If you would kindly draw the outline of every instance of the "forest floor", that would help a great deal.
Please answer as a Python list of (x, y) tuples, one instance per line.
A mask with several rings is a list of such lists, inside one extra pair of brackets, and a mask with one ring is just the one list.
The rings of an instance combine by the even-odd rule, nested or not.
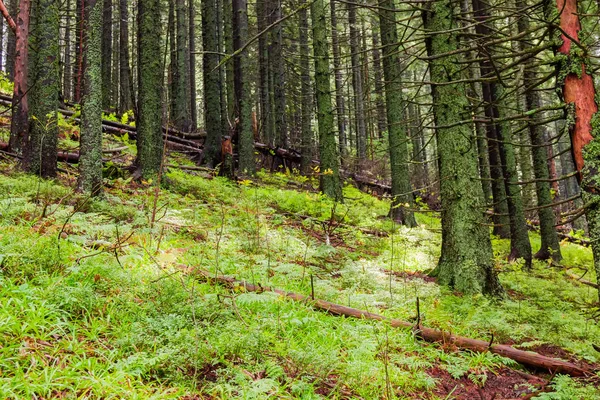
[[(386, 218), (390, 203), (344, 185), (345, 203), (336, 205), (318, 193), (316, 179), (290, 174), (260, 172), (255, 179), (233, 182), (206, 172), (169, 168), (160, 190), (154, 182), (133, 183), (119, 166), (131, 164), (136, 145), (127, 139), (105, 136), (104, 148), (121, 148), (104, 164), (107, 181), (104, 198), (96, 201), (75, 192), (76, 168), (62, 163), (58, 180), (46, 181), (19, 173), (14, 159), (0, 152), (0, 399), (228, 399), (232, 398), (435, 399), (600, 399), (600, 374), (580, 379), (525, 369), (513, 361), (494, 354), (461, 351), (449, 345), (423, 343), (409, 330), (391, 328), (387, 323), (338, 317), (314, 309), (309, 302), (295, 302), (271, 292), (249, 293), (207, 281), (200, 270), (290, 291), (412, 322), (416, 319), (418, 297), (422, 325), (473, 338), (505, 344), (599, 369), (600, 355), (592, 345), (600, 346), (598, 291), (571, 279), (575, 274), (595, 282), (590, 249), (563, 241), (563, 268), (536, 261), (532, 271), (524, 272), (520, 263), (506, 263), (509, 241), (494, 238), (496, 266), (508, 297), (503, 302), (480, 296), (462, 296), (440, 287), (426, 273), (435, 266), (441, 246), (440, 222), (433, 213), (417, 213), (418, 228), (399, 227)], [(76, 151), (78, 129), (59, 116), (61, 150)], [(0, 113), (0, 141), (7, 142), (9, 119)], [(173, 154), (168, 164), (189, 164), (185, 157)], [(10, 93), (10, 86), (0, 79), (0, 91)], [(539, 244), (538, 234), (530, 234), (535, 249)]]
[[(110, 175), (103, 200), (94, 200), (73, 192), (76, 176), (68, 165), (55, 183), (18, 173), (12, 159), (0, 157), (0, 398), (17, 399), (125, 398), (130, 399), (330, 398), (467, 399), (600, 399), (599, 376), (578, 379), (525, 369), (513, 361), (490, 353), (473, 353), (418, 340), (410, 330), (395, 329), (382, 322), (337, 317), (314, 309), (309, 302), (295, 302), (273, 293), (246, 293), (200, 279), (199, 269), (307, 295), (314, 289), (314, 297), (414, 322), (418, 297), (423, 325), (474, 338), (494, 341), (595, 367), (600, 355), (591, 345), (600, 343), (596, 290), (570, 279), (567, 273), (583, 275), (594, 282), (590, 249), (563, 241), (564, 268), (536, 262), (533, 271), (523, 272), (519, 263), (507, 263), (508, 241), (494, 239), (496, 264), (508, 297), (500, 302), (481, 296), (462, 296), (440, 287), (425, 273), (436, 265), (440, 247), (439, 221), (430, 213), (418, 213), (419, 228), (396, 226), (385, 217), (390, 203), (345, 185), (345, 203), (336, 205), (316, 192), (316, 180), (295, 175), (260, 173), (256, 179), (234, 182), (202, 172), (183, 172), (171, 167), (160, 191), (153, 182), (137, 183), (118, 175), (110, 163), (105, 170)], [(106, 147), (124, 146), (107, 138)], [(539, 236), (531, 234), (534, 249), (539, 243)]]

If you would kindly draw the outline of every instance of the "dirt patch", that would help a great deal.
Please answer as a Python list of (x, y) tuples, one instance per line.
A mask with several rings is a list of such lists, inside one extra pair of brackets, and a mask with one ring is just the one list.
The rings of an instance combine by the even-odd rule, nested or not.
[(343, 383), (339, 382), (339, 378), (336, 374), (331, 374), (324, 380), (318, 382), (315, 389), (315, 393), (319, 395), (324, 396), (328, 398), (333, 395), (336, 395), (335, 398), (344, 399), (353, 399), (357, 398), (352, 391), (349, 390)]
[(391, 274), (398, 278), (403, 279), (412, 280), (416, 279), (420, 279), (426, 282), (431, 283), (436, 282), (437, 279), (422, 272), (416, 271), (393, 271), (385, 269), (382, 269), (383, 272), (387, 274)]
[(439, 366), (435, 366), (427, 371), (429, 375), (437, 379), (438, 385), (433, 391), (434, 395), (444, 398), (462, 400), (466, 400), (479, 399), (483, 400), (522, 399), (545, 388), (547, 381), (541, 378), (514, 370), (504, 368), (494, 372), (489, 371), (478, 373), (466, 374), (462, 377), (458, 379), (454, 378), (449, 372)]
[(507, 292), (507, 293), (512, 300), (523, 300), (527, 299), (527, 296), (521, 292), (515, 290), (509, 289), (505, 291)]

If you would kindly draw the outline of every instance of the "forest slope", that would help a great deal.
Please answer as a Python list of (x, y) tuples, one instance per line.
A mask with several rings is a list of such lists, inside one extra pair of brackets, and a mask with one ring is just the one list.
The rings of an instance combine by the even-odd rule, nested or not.
[[(73, 176), (63, 175), (60, 182), (52, 183), (16, 173), (11, 162), (1, 165), (0, 184), (0, 314), (0, 397), (5, 398), (230, 398), (391, 398), (473, 398), (481, 387), (486, 398), (516, 398), (540, 389), (551, 391), (536, 398), (591, 399), (600, 395), (593, 381), (555, 376), (547, 386), (548, 375), (530, 376), (512, 361), (490, 354), (474, 354), (418, 341), (411, 332), (389, 328), (383, 323), (339, 318), (312, 309), (309, 304), (295, 303), (271, 293), (243, 293), (200, 281), (194, 270), (201, 269), (309, 295), (313, 279), (315, 297), (405, 320), (414, 320), (418, 296), (423, 324), (470, 337), (510, 344), (582, 363), (596, 363), (599, 357), (591, 344), (600, 342), (594, 289), (569, 280), (561, 269), (537, 262), (532, 273), (521, 272), (520, 265), (502, 262), (509, 246), (505, 241), (496, 240), (497, 268), (509, 298), (499, 303), (484, 297), (457, 296), (438, 285), (423, 273), (435, 265), (440, 247), (439, 221), (428, 214), (418, 214), (419, 228), (396, 227), (385, 216), (390, 204), (345, 186), (346, 203), (338, 206), (315, 192), (312, 179), (295, 176), (261, 174), (256, 180), (233, 183), (222, 178), (169, 171), (167, 188), (157, 191), (152, 184), (140, 185), (121, 178), (111, 180), (103, 200), (92, 200), (72, 192)], [(592, 265), (590, 250), (563, 242), (564, 263), (574, 274)]]

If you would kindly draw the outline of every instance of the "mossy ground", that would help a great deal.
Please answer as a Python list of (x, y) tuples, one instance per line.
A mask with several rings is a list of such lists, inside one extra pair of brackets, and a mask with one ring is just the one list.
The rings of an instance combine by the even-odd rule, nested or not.
[[(312, 275), (316, 297), (414, 322), (418, 296), (423, 324), (487, 341), (493, 332), (496, 343), (517, 343), (521, 346), (596, 364), (600, 357), (591, 344), (600, 344), (596, 290), (569, 280), (562, 269), (535, 262), (533, 272), (522, 272), (521, 265), (503, 262), (510, 249), (508, 241), (494, 240), (496, 266), (509, 297), (500, 303), (485, 297), (461, 296), (443, 289), (422, 273), (436, 266), (441, 242), (440, 223), (433, 213), (417, 213), (418, 228), (397, 227), (386, 217), (390, 204), (346, 185), (344, 205), (336, 205), (316, 192), (317, 180), (294, 175), (260, 173), (256, 179), (236, 183), (204, 173), (189, 173), (170, 168), (159, 192), (152, 182), (134, 183), (115, 165), (131, 163), (136, 146), (126, 139), (103, 138), (105, 147), (129, 147), (105, 167), (106, 187), (104, 199), (93, 200), (75, 193), (76, 169), (63, 163), (59, 181), (51, 182), (20, 174), (11, 158), (0, 156), (0, 398), (181, 399), (218, 398), (379, 398), (420, 399), (473, 398), (480, 387), (490, 397), (505, 385), (514, 397), (540, 388), (511, 371), (522, 367), (493, 354), (474, 354), (418, 341), (409, 331), (390, 328), (381, 323), (335, 317), (269, 293), (242, 293), (198, 280), (198, 268), (309, 295)], [(552, 381), (553, 393), (541, 393), (539, 399), (590, 399), (600, 397), (595, 383), (557, 375)], [(590, 250), (563, 241), (564, 265), (595, 282)], [(75, 149), (77, 130), (65, 119), (61, 125), (60, 149)], [(169, 164), (190, 164), (183, 156), (172, 155)], [(539, 246), (539, 236), (531, 234), (534, 249)], [(7, 141), (6, 132), (0, 128), (0, 140)]]
[[(118, 179), (109, 181), (104, 200), (91, 200), (72, 192), (74, 178), (64, 175), (55, 183), (16, 173), (11, 162), (0, 164), (0, 398), (159, 398), (385, 398), (445, 398), (440, 370), (457, 381), (462, 379), (485, 388), (487, 377), (519, 366), (493, 354), (473, 354), (421, 343), (408, 331), (387, 328), (386, 324), (333, 317), (269, 293), (240, 293), (198, 280), (194, 271), (201, 269), (308, 295), (312, 274), (316, 297), (406, 320), (414, 319), (416, 297), (420, 299), (423, 324), (487, 341), (493, 331), (496, 342), (519, 343), (526, 349), (546, 345), (559, 346), (579, 358), (594, 363), (600, 357), (590, 343), (600, 343), (600, 329), (593, 318), (595, 291), (566, 279), (563, 271), (538, 262), (531, 273), (522, 272), (519, 265), (501, 262), (508, 251), (508, 242), (495, 241), (501, 280), (511, 297), (500, 303), (484, 297), (458, 296), (410, 273), (434, 268), (440, 250), (439, 221), (429, 214), (417, 214), (420, 227), (410, 229), (394, 226), (385, 218), (390, 204), (346, 186), (346, 204), (337, 206), (315, 192), (315, 180), (294, 176), (262, 174), (255, 180), (235, 184), (224, 179), (170, 171), (157, 203), (156, 223), (150, 227), (156, 188)], [(600, 395), (595, 385), (561, 376), (554, 378), (556, 392), (538, 398), (591, 399)], [(563, 242), (564, 266), (587, 268), (592, 265), (590, 250)], [(342, 225), (330, 228), (332, 209)], [(447, 398), (459, 397), (460, 387)], [(373, 235), (375, 231), (386, 232), (389, 236)]]

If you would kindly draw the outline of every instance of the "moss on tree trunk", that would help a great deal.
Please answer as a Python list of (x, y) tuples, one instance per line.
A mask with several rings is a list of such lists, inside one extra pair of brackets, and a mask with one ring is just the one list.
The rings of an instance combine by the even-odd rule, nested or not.
[(311, 12), (313, 35), (313, 54), (315, 61), (315, 86), (319, 135), (320, 169), (320, 189), (326, 195), (338, 201), (342, 201), (342, 191), (339, 173), (339, 158), (335, 139), (333, 111), (331, 101), (329, 52), (327, 36), (326, 7), (325, 0), (315, 0), (311, 6)]
[(392, 201), (390, 216), (401, 224), (411, 227), (416, 226), (416, 222), (413, 212), (409, 209), (413, 207), (413, 198), (408, 167), (408, 140), (405, 127), (406, 123), (404, 112), (406, 105), (402, 97), (402, 85), (401, 81), (402, 67), (399, 57), (398, 40), (396, 21), (396, 13), (394, 9), (394, 2), (390, 0), (379, 0), (380, 9), (380, 18), (381, 43), (383, 48), (383, 70), (384, 74), (388, 130), (392, 185)]
[(138, 0), (138, 88), (139, 98), (137, 122), (137, 163), (142, 177), (146, 179), (155, 178), (158, 174), (161, 163), (163, 151), (162, 124), (162, 99), (163, 71), (160, 54), (161, 54), (160, 44), (162, 29), (159, 16), (160, 16), (161, 4), (160, 0)]
[(102, 69), (102, 3), (98, 0), (86, 0), (86, 21), (84, 29), (84, 40), (85, 46), (83, 94), (82, 98), (81, 119), (80, 153), (79, 168), (80, 174), (78, 182), (78, 189), (94, 196), (99, 196), (102, 192), (102, 85), (103, 73)]
[(472, 183), (479, 178), (476, 146), (469, 124), (455, 124), (459, 121), (468, 120), (471, 107), (466, 96), (466, 87), (464, 83), (456, 82), (462, 78), (462, 70), (457, 55), (437, 57), (442, 54), (451, 54), (459, 48), (457, 33), (458, 24), (454, 17), (456, 13), (452, 0), (441, 0), (430, 4), (428, 11), (422, 12), (426, 30), (431, 33), (437, 32), (428, 36), (426, 41), (428, 53), (432, 58), (429, 63), (431, 80), (444, 85), (432, 85), (435, 124), (440, 127), (436, 130), (439, 161), (442, 214), (442, 254), (434, 274), (438, 277), (439, 282), (463, 293), (481, 293), (500, 295), (503, 291), (494, 269), (489, 231), (485, 224), (483, 194), (481, 185)]

